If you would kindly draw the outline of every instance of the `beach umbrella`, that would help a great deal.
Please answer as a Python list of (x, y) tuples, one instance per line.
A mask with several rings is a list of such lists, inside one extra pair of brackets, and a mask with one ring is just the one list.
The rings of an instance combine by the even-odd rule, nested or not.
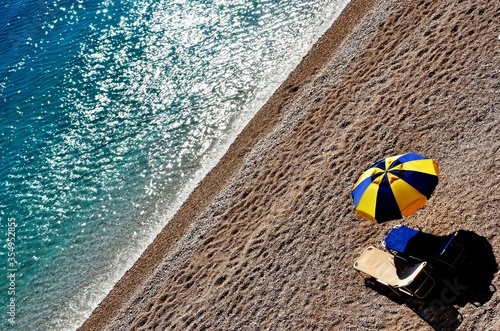
[(362, 173), (352, 189), (352, 194), (357, 215), (367, 220), (377, 223), (409, 216), (417, 210), (426, 204), (438, 182), (439, 176), (438, 164), (433, 160), (415, 153), (409, 153), (390, 157), (379, 161)]

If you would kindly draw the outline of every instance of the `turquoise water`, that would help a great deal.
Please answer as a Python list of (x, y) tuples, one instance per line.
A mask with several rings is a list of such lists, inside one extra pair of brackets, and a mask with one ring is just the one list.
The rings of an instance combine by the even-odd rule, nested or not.
[(0, 256), (3, 274), (0, 278), (0, 330), (74, 330), (80, 325), (167, 222), (195, 185), (217, 161), (237, 134), (340, 12), (348, 1), (181, 1), (142, 0), (102, 1), (78, 0), (69, 1), (0, 0), (0, 211), (2, 242)]

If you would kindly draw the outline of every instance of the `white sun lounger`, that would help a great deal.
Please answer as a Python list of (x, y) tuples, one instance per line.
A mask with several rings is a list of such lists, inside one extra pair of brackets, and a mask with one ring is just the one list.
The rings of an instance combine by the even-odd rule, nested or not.
[(422, 262), (417, 264), (413, 264), (403, 259), (381, 250), (374, 247), (370, 246), (361, 254), (354, 264), (355, 269), (368, 275), (374, 278), (379, 282), (390, 287), (412, 296), (424, 299), (434, 286), (435, 282), (425, 270), (426, 262)]

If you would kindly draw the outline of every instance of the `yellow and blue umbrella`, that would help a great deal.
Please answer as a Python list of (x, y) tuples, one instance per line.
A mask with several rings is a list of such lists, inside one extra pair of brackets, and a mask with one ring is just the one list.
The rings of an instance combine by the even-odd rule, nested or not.
[(377, 223), (407, 217), (426, 204), (437, 184), (439, 179), (438, 163), (433, 160), (415, 153), (408, 153), (400, 155), (388, 157), (376, 163), (362, 174), (353, 187), (352, 194), (357, 215), (367, 220)]

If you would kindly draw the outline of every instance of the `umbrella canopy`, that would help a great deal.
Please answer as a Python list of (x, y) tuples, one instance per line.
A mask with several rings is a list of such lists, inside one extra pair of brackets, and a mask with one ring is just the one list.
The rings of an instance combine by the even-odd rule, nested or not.
[(363, 218), (378, 223), (408, 216), (426, 204), (438, 182), (439, 176), (438, 164), (433, 160), (415, 153), (409, 153), (400, 155), (388, 157), (376, 163), (362, 174), (355, 184), (352, 190), (352, 196), (354, 200), (356, 213)]

